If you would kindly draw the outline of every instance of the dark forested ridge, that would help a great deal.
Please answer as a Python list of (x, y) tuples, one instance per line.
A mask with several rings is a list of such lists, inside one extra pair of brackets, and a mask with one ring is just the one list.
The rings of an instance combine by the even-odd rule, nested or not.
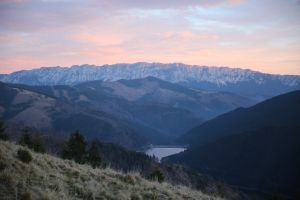
[(299, 197), (300, 161), (300, 100), (300, 91), (296, 91), (278, 96), (246, 109), (238, 109), (220, 116), (207, 122), (200, 126), (195, 128), (184, 137), (191, 145), (190, 149), (180, 154), (171, 156), (165, 159), (174, 162), (184, 164), (203, 173), (211, 175), (218, 179), (222, 179), (228, 183), (236, 186), (248, 192), (264, 193), (270, 195), (277, 193), (285, 195), (294, 198)]
[(300, 161), (300, 135), (299, 133), (300, 127), (279, 127), (273, 126), (251, 131), (235, 135), (227, 136), (214, 142), (201, 146), (196, 147), (178, 155), (171, 156), (166, 159), (177, 163), (184, 164), (205, 174), (210, 175), (218, 179), (224, 180), (231, 185), (236, 186), (244, 191), (271, 195), (277, 193), (295, 197), (299, 195)]
[(247, 108), (239, 108), (230, 112), (226, 113), (204, 123), (192, 129), (182, 136), (178, 141), (192, 145), (200, 145), (212, 142), (222, 137), (250, 130), (254, 130), (268, 126), (293, 126), (300, 123), (300, 91), (298, 90), (278, 96), (272, 98), (251, 107)]

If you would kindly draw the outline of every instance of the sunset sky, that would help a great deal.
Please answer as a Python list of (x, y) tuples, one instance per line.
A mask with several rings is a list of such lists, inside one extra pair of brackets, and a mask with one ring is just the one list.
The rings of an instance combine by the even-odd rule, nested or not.
[(143, 61), (148, 62), (161, 62), (165, 63), (176, 62), (191, 64), (214, 66), (225, 66), (245, 68), (271, 73), (288, 74), (300, 74), (300, 0), (170, 0), (12, 0), (0, 0), (0, 73), (9, 73), (16, 70), (29, 69), (45, 66), (68, 66), (76, 64), (93, 64), (100, 65), (126, 62), (130, 63)]

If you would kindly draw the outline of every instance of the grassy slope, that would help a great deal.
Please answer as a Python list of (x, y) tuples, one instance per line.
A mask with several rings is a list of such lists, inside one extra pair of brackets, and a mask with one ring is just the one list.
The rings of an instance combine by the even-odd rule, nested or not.
[(64, 160), (45, 154), (38, 154), (30, 151), (34, 159), (28, 164), (24, 163), (17, 159), (16, 153), (19, 148), (24, 148), (9, 142), (4, 142), (0, 141), (0, 196), (13, 200), (16, 195), (21, 196), (25, 193), (30, 193), (33, 199), (121, 199), (135, 199), (196, 199), (194, 200), (209, 199), (213, 200), (219, 198), (206, 195), (198, 191), (192, 190), (186, 187), (179, 186), (175, 186), (165, 183), (152, 182), (144, 179), (137, 173), (131, 173), (125, 174), (109, 169), (94, 169), (87, 165), (80, 165), (68, 160)]

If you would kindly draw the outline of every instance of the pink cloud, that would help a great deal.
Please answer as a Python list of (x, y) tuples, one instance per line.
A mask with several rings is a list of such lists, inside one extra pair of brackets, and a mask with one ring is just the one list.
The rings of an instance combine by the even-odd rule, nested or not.
[(104, 33), (100, 32), (92, 33), (84, 31), (81, 31), (81, 32), (74, 34), (73, 39), (80, 42), (93, 43), (91, 44), (104, 46), (113, 45), (117, 45), (122, 43), (123, 41), (123, 37), (121, 34), (113, 33)]
[(9, 73), (20, 70), (27, 69), (32, 69), (37, 67), (46, 66), (44, 65), (48, 62), (45, 60), (29, 57), (17, 56), (15, 57), (11, 57), (5, 58), (0, 60), (0, 73)]
[(169, 0), (156, 0), (152, 1), (140, 0), (82, 1), (78, 0), (66, 1), (39, 1), (35, 0), (21, 1), (6, 1), (0, 1), (0, 73), (9, 72), (19, 69), (47, 66), (82, 64), (87, 63), (99, 65), (109, 63), (148, 61), (149, 62), (182, 62), (190, 64), (209, 65), (224, 65), (250, 68), (267, 72), (300, 74), (300, 58), (299, 19), (298, 7), (290, 1), (261, 1), (256, 2), (236, 0), (193, 0), (189, 1)]
[(16, 44), (20, 44), (24, 42), (24, 38), (16, 35), (1, 35), (0, 33), (0, 43)]

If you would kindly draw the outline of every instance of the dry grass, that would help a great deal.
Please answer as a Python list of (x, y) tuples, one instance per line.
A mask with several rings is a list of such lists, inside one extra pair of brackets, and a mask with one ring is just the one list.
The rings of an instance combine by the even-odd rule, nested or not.
[(58, 200), (81, 199), (97, 199), (125, 200), (129, 199), (133, 200), (146, 199), (175, 199), (216, 200), (220, 198), (205, 195), (198, 191), (192, 190), (186, 187), (179, 186), (175, 186), (165, 183), (152, 182), (144, 179), (137, 173), (131, 173), (125, 174), (109, 169), (94, 169), (87, 165), (81, 165), (68, 160), (64, 160), (45, 154), (38, 154), (29, 150), (33, 157), (33, 159), (28, 165), (17, 159), (17, 150), (22, 147), (9, 142), (0, 142), (0, 199), (20, 199), (22, 195), (30, 199), (54, 199)]

